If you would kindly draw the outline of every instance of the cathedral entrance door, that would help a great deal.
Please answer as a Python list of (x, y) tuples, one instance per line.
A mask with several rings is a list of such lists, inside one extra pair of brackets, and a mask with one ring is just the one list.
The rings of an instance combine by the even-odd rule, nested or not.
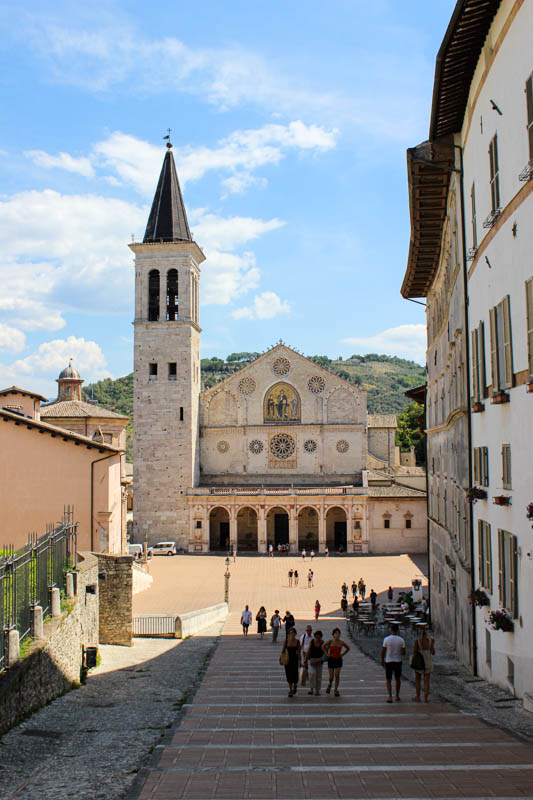
[(289, 519), (287, 513), (276, 513), (274, 517), (274, 545), (277, 549), (278, 544), (284, 545), (289, 543)]
[(343, 550), (346, 553), (347, 545), (347, 525), (346, 521), (334, 521), (334, 535), (335, 549), (338, 550), (341, 546)]

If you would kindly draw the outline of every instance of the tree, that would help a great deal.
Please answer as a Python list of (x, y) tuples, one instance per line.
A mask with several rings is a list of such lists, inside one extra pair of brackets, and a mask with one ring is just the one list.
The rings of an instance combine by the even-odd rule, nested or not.
[(412, 400), (406, 407), (397, 417), (398, 427), (396, 433), (396, 444), (403, 449), (408, 449), (414, 445), (417, 463), (425, 464), (425, 435), (424, 431), (425, 423), (425, 410), (423, 406)]

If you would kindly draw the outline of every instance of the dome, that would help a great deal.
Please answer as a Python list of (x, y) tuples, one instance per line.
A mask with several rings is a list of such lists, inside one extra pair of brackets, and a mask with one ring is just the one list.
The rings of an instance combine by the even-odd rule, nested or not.
[(70, 361), (68, 366), (62, 370), (59, 376), (58, 380), (65, 379), (73, 379), (77, 380), (81, 379), (80, 375), (76, 369), (72, 367), (72, 362)]

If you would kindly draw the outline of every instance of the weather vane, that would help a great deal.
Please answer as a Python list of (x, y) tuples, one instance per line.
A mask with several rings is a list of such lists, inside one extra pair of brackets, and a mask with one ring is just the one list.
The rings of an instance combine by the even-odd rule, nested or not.
[(170, 134), (172, 133), (172, 129), (168, 128), (167, 131), (167, 135), (163, 137), (163, 140), (167, 140), (166, 148), (171, 149), (173, 146), (170, 140)]

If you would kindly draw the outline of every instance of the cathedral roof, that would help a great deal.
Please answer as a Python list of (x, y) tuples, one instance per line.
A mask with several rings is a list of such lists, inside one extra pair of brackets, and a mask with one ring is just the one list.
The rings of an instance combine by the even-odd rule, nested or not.
[(368, 427), (377, 428), (397, 428), (397, 418), (395, 414), (368, 414)]
[(129, 418), (97, 405), (77, 400), (67, 400), (65, 401), (58, 401), (47, 406), (41, 408), (41, 418), (102, 418), (122, 420)]
[(168, 149), (165, 156), (143, 241), (144, 243), (159, 242), (192, 241), (191, 235), (172, 151)]

